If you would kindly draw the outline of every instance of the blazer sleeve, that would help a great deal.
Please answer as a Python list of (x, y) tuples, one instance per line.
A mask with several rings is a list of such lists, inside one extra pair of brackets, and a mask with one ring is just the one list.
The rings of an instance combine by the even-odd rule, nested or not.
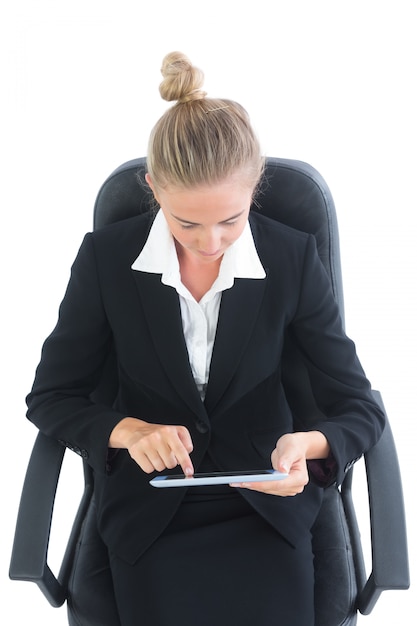
[(125, 416), (109, 406), (93, 403), (91, 396), (101, 378), (103, 369), (112, 345), (112, 335), (101, 298), (99, 281), (91, 235), (87, 233), (72, 267), (70, 278), (65, 295), (60, 307), (57, 325), (43, 345), (41, 359), (37, 369), (32, 389), (26, 399), (28, 407), (27, 416), (42, 432), (59, 440), (65, 445), (86, 459), (96, 471), (105, 472), (109, 437), (114, 426)]
[(318, 407), (325, 416), (313, 429), (323, 432), (329, 442), (334, 462), (330, 465), (334, 470), (336, 480), (340, 485), (346, 473), (358, 458), (376, 443), (382, 433), (385, 422), (385, 416), (373, 399), (370, 385), (357, 356), (354, 343), (346, 336), (328, 277), (318, 255), (314, 238), (309, 236), (307, 243), (297, 309), (291, 325), (290, 331), (303, 356), (308, 372), (314, 397)]

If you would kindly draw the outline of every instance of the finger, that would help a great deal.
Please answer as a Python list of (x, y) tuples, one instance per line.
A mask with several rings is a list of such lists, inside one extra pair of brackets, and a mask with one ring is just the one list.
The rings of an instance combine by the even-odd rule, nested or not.
[(292, 497), (298, 495), (303, 489), (296, 490), (294, 489), (284, 489), (283, 491), (281, 487), (271, 487), (270, 482), (264, 483), (260, 483), (236, 483), (229, 485), (232, 487), (237, 487), (268, 494), (283, 497)]
[(194, 468), (190, 457), (185, 447), (181, 443), (179, 446), (175, 446), (172, 450), (173, 455), (175, 456), (176, 462), (181, 468), (184, 474), (191, 477), (194, 473)]
[(151, 448), (145, 453), (149, 461), (153, 466), (155, 470), (160, 472), (166, 469), (172, 469), (179, 465), (182, 467), (184, 473), (191, 475), (193, 471), (192, 463), (188, 454), (181, 442), (176, 437), (168, 442), (160, 442), (158, 448)]
[(150, 458), (146, 453), (142, 452), (138, 452), (132, 457), (133, 459), (145, 473), (149, 474), (155, 471), (162, 471), (165, 467), (161, 459), (157, 457)]
[(280, 479), (282, 480), (270, 481), (242, 482), (236, 483), (230, 483), (230, 487), (237, 487), (268, 493), (280, 493), (286, 490), (281, 484), (285, 479)]
[(180, 440), (184, 446), (188, 453), (191, 453), (193, 449), (193, 444), (192, 439), (190, 433), (186, 427), (178, 427), (178, 429), (177, 433)]
[(300, 494), (304, 489), (305, 483), (293, 478), (287, 478), (277, 481), (246, 482), (240, 483), (231, 483), (230, 486), (240, 488), (261, 492), (282, 497), (293, 496)]
[(129, 451), (132, 457), (147, 474), (153, 471), (162, 471), (167, 468), (172, 468), (177, 465), (177, 461), (170, 447), (158, 433), (152, 433), (152, 435), (141, 440), (134, 445)]
[(292, 463), (291, 459), (284, 456), (280, 456), (276, 448), (275, 448), (271, 456), (271, 460), (273, 468), (278, 471), (289, 474), (291, 469)]
[(129, 449), (130, 454), (145, 472), (149, 473), (155, 470), (160, 472), (166, 469), (171, 469), (178, 465), (180, 465), (184, 474), (191, 475), (195, 472), (189, 454), (193, 448), (191, 437), (188, 430), (184, 427), (180, 426), (161, 426), (154, 429), (147, 436), (140, 439)]
[(194, 468), (189, 453), (191, 453), (193, 449), (193, 445), (190, 433), (186, 427), (178, 426), (176, 433), (176, 437), (170, 441), (171, 451), (175, 458), (177, 463), (181, 468), (184, 474), (190, 476), (194, 474)]

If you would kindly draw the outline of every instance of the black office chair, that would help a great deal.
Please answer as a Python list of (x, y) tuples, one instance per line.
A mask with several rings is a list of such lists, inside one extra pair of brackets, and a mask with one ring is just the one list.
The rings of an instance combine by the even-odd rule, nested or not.
[[(351, 489), (353, 472), (349, 471), (340, 490), (333, 486), (326, 489), (322, 507), (314, 526), (316, 626), (352, 626), (357, 623), (357, 611), (365, 615), (371, 612), (382, 590), (409, 588), (409, 574), (405, 519), (400, 472), (392, 432), (388, 424), (378, 444), (365, 455), (366, 479), (369, 497), (372, 557), (372, 572), (367, 576)], [(17, 522), (10, 568), (11, 579), (36, 582), (52, 606), (58, 607), (67, 601), (69, 626), (120, 626), (114, 601), (106, 550), (97, 533), (93, 492), (94, 475), (88, 464), (84, 464), (85, 487), (59, 575), (55, 577), (48, 565), (48, 544), (56, 491), (65, 450), (62, 445), (40, 433), (36, 440), (26, 475)], [(324, 180), (314, 168), (300, 161), (268, 158), (264, 179), (254, 209), (298, 229), (316, 235), (320, 257), (329, 274), (342, 316), (344, 308), (337, 222), (332, 196)], [(145, 159), (141, 158), (124, 163), (109, 176), (98, 193), (94, 213), (94, 229), (148, 210), (151, 197), (144, 186)], [(297, 429), (312, 425), (304, 417), (318, 414), (311, 391), (309, 379), (300, 354), (288, 337), (285, 352), (285, 388), (294, 413)], [(111, 402), (116, 392), (108, 383), (110, 375), (94, 393), (103, 401)], [(376, 399), (383, 409), (380, 393), (374, 392)], [(113, 368), (111, 358), (108, 364), (108, 374)]]

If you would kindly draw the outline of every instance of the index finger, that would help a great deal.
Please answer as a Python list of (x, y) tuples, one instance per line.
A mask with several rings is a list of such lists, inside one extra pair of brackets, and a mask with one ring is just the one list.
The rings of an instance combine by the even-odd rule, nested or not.
[(172, 453), (174, 454), (178, 463), (183, 471), (184, 475), (191, 476), (194, 474), (194, 468), (189, 453), (191, 453), (193, 449), (193, 445), (190, 433), (186, 427), (178, 427), (177, 434), (178, 438), (177, 442), (173, 442), (171, 446)]

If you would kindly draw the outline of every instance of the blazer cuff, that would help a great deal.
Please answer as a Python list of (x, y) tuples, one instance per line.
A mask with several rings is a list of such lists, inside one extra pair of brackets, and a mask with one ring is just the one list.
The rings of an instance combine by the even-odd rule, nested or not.
[(109, 474), (112, 472), (112, 466), (113, 462), (120, 451), (120, 449), (112, 448), (108, 448), (106, 460), (106, 473)]
[(338, 465), (336, 460), (331, 451), (329, 455), (326, 459), (316, 459), (307, 461), (307, 465), (310, 477), (313, 482), (320, 487), (325, 488), (330, 486), (336, 482), (338, 471)]

